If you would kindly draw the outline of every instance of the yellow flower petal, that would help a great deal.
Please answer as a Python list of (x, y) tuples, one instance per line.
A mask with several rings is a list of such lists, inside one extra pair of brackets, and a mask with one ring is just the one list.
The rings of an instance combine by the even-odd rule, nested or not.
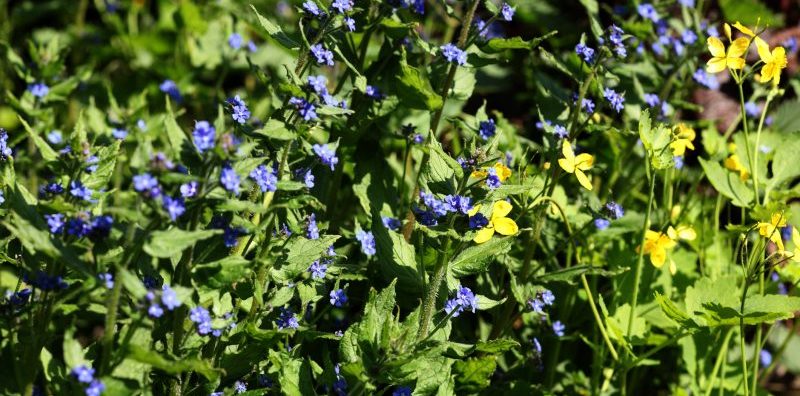
[(671, 275), (675, 275), (677, 271), (677, 268), (675, 262), (672, 260), (670, 260), (669, 270), (671, 274)]
[(575, 170), (575, 164), (565, 158), (562, 158), (558, 160), (559, 166), (565, 171), (569, 173), (573, 173)]
[(503, 164), (501, 162), (497, 162), (494, 166), (497, 175), (500, 180), (500, 181), (504, 181), (509, 177), (510, 177), (512, 173), (511, 169), (507, 167)]
[(716, 57), (710, 59), (707, 63), (706, 71), (713, 74), (718, 73), (726, 69), (727, 65), (726, 58), (722, 57)]
[(494, 228), (496, 232), (502, 235), (515, 235), (518, 231), (518, 227), (516, 223), (512, 219), (505, 217), (501, 218), (495, 219), (493, 221)]
[(568, 140), (564, 140), (562, 146), (562, 153), (565, 159), (569, 161), (574, 163), (574, 161), (575, 157), (574, 152), (570, 143)]
[(733, 41), (728, 49), (727, 54), (727, 58), (739, 58), (743, 56), (747, 49), (749, 45), (749, 40), (743, 37), (737, 39)]
[(499, 218), (505, 217), (510, 213), (512, 209), (512, 205), (510, 203), (500, 200), (502, 201), (496, 201), (493, 205), (492, 215), (491, 216), (492, 220)]
[(728, 23), (724, 23), (724, 26), (723, 24), (725, 34), (729, 41), (731, 41), (732, 36), (731, 32), (731, 28), (729, 24)]
[(666, 250), (661, 247), (657, 247), (650, 252), (650, 260), (653, 266), (657, 268), (661, 268), (666, 260)]
[(764, 40), (757, 36), (754, 41), (756, 45), (759, 56), (763, 62), (768, 63), (772, 61), (772, 55), (770, 52), (768, 44)]
[(715, 37), (709, 37), (707, 40), (707, 46), (713, 57), (719, 58), (723, 58), (726, 56), (724, 44), (723, 45), (722, 41)]
[(575, 172), (574, 172), (580, 184), (586, 189), (592, 191), (593, 187), (590, 181), (586, 175), (582, 170), (576, 168)]
[(488, 226), (481, 229), (477, 232), (475, 237), (473, 240), (475, 243), (480, 244), (485, 242), (491, 239), (494, 233), (494, 228)]
[(481, 208), (481, 204), (476, 204), (473, 208), (468, 211), (468, 216), (470, 217), (474, 216), (479, 212)]
[(753, 31), (740, 23), (740, 22), (737, 21), (733, 26), (734, 27), (741, 32), (746, 35), (750, 37), (754, 37), (755, 35)]
[(575, 159), (575, 168), (582, 170), (589, 170), (593, 166), (594, 158), (591, 154), (583, 153), (578, 155)]

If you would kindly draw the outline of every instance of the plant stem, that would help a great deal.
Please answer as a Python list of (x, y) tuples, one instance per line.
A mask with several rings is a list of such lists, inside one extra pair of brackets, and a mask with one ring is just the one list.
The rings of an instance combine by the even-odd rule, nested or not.
[[(754, 168), (753, 172), (755, 173), (755, 170), (758, 166), (758, 160), (760, 148), (760, 138), (768, 108), (773, 98), (773, 94), (771, 92), (768, 96), (761, 114), (757, 131), (756, 136), (756, 143), (754, 159)], [(764, 205), (768, 200), (768, 195), (769, 189), (767, 186), (765, 189)], [(754, 183), (757, 181), (756, 177), (754, 174)], [(758, 196), (756, 198), (758, 201)]]
[(755, 197), (754, 197), (756, 205), (759, 205), (758, 179), (758, 173), (754, 166), (754, 163), (752, 157), (749, 136), (749, 128), (746, 114), (743, 90), (741, 81), (737, 84), (740, 98), (740, 111), (742, 115), (742, 122), (745, 135), (745, 144), (748, 163), (751, 172), (753, 176), (753, 186)]
[[(740, 347), (741, 357), (742, 375), (744, 387), (744, 395), (747, 396), (749, 393), (748, 381), (747, 358), (746, 354), (745, 331), (744, 316), (740, 317)], [(743, 314), (749, 282), (747, 278), (745, 278), (742, 294), (740, 312)]]
[(422, 340), (428, 336), (429, 327), (434, 311), (439, 289), (447, 271), (449, 259), (448, 257), (449, 251), (452, 245), (452, 239), (447, 237), (444, 247), (439, 256), (433, 279), (429, 284), (427, 294), (423, 303), (422, 314), (420, 318), (420, 327), (417, 336), (418, 341)]
[[(644, 249), (644, 244), (647, 232), (650, 226), (650, 220), (654, 196), (656, 174), (654, 171), (650, 178), (650, 185), (649, 190), (648, 203), (641, 236), (634, 278), (634, 282), (633, 293), (631, 299), (631, 308), (628, 320), (626, 335), (630, 335), (632, 330), (636, 307), (637, 308), (640, 281), (643, 263)], [(646, 162), (646, 167), (649, 168), (649, 162)], [(645, 161), (649, 161), (648, 157)]]
[(581, 274), (581, 280), (589, 302), (592, 312), (602, 336), (609, 349), (610, 352), (614, 360), (619, 360), (618, 354), (615, 349), (606, 331), (605, 326), (601, 318), (597, 309), (594, 301), (592, 292), (590, 288), (586, 279), (585, 274)]
[(728, 344), (733, 333), (734, 327), (730, 327), (727, 331), (719, 351), (716, 358), (714, 366), (710, 375), (708, 384), (706, 387), (705, 396), (710, 396), (714, 386), (715, 380), (725, 357), (727, 350)]

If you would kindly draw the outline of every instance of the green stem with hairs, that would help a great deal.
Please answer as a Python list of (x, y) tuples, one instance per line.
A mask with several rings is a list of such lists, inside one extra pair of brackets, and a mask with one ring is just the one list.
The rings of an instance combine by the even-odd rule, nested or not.
[[(635, 270), (633, 292), (631, 298), (631, 308), (628, 320), (626, 334), (630, 336), (633, 326), (633, 321), (638, 301), (639, 288), (643, 263), (644, 253), (644, 245), (647, 231), (649, 230), (650, 224), (650, 220), (654, 196), (656, 174), (654, 171), (650, 176), (650, 183), (648, 199), (648, 203), (641, 236), (638, 255)], [(646, 167), (649, 171), (649, 158), (646, 158)]]

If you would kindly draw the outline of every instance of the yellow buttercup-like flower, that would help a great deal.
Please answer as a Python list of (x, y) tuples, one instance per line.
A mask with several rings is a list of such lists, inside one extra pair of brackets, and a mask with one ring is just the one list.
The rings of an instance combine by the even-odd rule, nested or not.
[(677, 125), (673, 141), (669, 144), (674, 156), (684, 156), (686, 149), (694, 150), (693, 140), (695, 140), (696, 134), (694, 130), (682, 123)]
[(668, 235), (657, 231), (647, 230), (645, 236), (645, 240), (643, 245), (643, 249), (644, 254), (649, 255), (651, 264), (657, 268), (661, 268), (666, 260), (667, 254), (667, 250), (674, 248), (678, 243)]
[(719, 73), (727, 68), (734, 69), (741, 69), (745, 66), (745, 61), (743, 57), (749, 45), (749, 40), (745, 38), (739, 38), (733, 41), (726, 51), (725, 47), (721, 40), (715, 37), (709, 37), (707, 40), (707, 45), (713, 57), (707, 63), (707, 71), (710, 73)]
[(732, 171), (738, 172), (741, 180), (746, 181), (749, 177), (749, 172), (745, 169), (740, 160), (737, 154), (732, 154), (727, 158), (723, 162), (724, 167)]
[(785, 251), (781, 235), (780, 228), (786, 226), (786, 219), (783, 213), (773, 213), (769, 222), (759, 222), (758, 224), (759, 234), (764, 237), (769, 239), (777, 245), (779, 251)]
[[(497, 176), (503, 183), (507, 178), (511, 176), (512, 170), (500, 162), (497, 162), (493, 167), (495, 170)], [(486, 178), (489, 173), (485, 170), (476, 170), (471, 173), (471, 178), (481, 179)]]
[(569, 141), (564, 140), (562, 147), (562, 153), (564, 157), (558, 160), (560, 167), (565, 171), (569, 173), (574, 173), (580, 184), (585, 188), (589, 190), (593, 188), (587, 176), (584, 172), (592, 168), (594, 160), (592, 155), (585, 153), (580, 154), (576, 156)]
[[(496, 201), (493, 205), (491, 217), (488, 224), (478, 231), (473, 241), (479, 244), (486, 242), (491, 239), (495, 232), (504, 235), (513, 235), (517, 233), (519, 229), (517, 224), (511, 219), (506, 217), (512, 209), (512, 205), (505, 201)], [(467, 213), (471, 217), (479, 212), (481, 205), (476, 205)]]
[[(736, 21), (738, 22), (734, 23), (733, 27), (740, 31), (742, 33), (751, 38), (755, 37), (755, 33), (750, 29), (740, 23), (741, 22)], [(728, 34), (728, 37), (730, 41), (730, 30), (729, 26), (726, 30), (726, 34)]]
[(685, 225), (679, 225), (677, 228), (669, 227), (667, 231), (667, 234), (671, 239), (676, 240), (680, 239), (682, 240), (693, 241), (697, 236), (696, 231), (691, 226)]
[(773, 80), (773, 85), (777, 86), (780, 81), (781, 69), (786, 68), (788, 63), (785, 49), (779, 45), (770, 52), (768, 44), (764, 40), (756, 36), (755, 41), (759, 56), (764, 63), (764, 64), (761, 70), (761, 82), (766, 83)]

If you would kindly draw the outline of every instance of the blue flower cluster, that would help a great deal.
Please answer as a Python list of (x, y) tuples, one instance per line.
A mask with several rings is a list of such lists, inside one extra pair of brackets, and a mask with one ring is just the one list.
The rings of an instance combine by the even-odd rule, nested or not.
[(361, 252), (368, 256), (372, 256), (376, 254), (376, 244), (374, 236), (371, 231), (365, 231), (358, 229), (355, 234), (356, 238), (361, 245)]
[(625, 99), (623, 95), (617, 92), (610, 88), (605, 88), (603, 92), (604, 97), (609, 103), (614, 110), (619, 114), (624, 108), (624, 103)]
[(537, 295), (533, 298), (529, 299), (527, 303), (529, 308), (534, 312), (541, 315), (545, 315), (544, 307), (553, 305), (555, 301), (555, 297), (553, 293), (549, 290), (545, 289), (537, 293)]
[(94, 369), (85, 365), (81, 365), (71, 369), (70, 375), (77, 380), (77, 381), (85, 386), (84, 391), (86, 396), (100, 396), (105, 390), (105, 384), (94, 377), (95, 373)]
[(177, 102), (182, 102), (183, 98), (178, 87), (176, 83), (172, 80), (167, 79), (162, 82), (159, 87), (161, 92), (165, 93), (171, 98)]
[(318, 64), (322, 65), (333, 66), (334, 64), (333, 58), (333, 54), (330, 50), (326, 49), (323, 44), (315, 44), (310, 47), (311, 53), (315, 58)]
[(330, 302), (332, 306), (338, 307), (342, 307), (346, 303), (348, 299), (345, 290), (341, 289), (337, 289), (331, 291), (329, 295), (330, 297)]
[(294, 313), (290, 308), (285, 308), (280, 308), (279, 316), (276, 318), (275, 322), (279, 330), (290, 329), (295, 329), (299, 328), (299, 323)]
[(90, 217), (88, 213), (80, 213), (74, 218), (67, 220), (65, 215), (60, 213), (54, 214), (45, 214), (44, 218), (48, 225), (51, 234), (59, 235), (66, 231), (67, 234), (80, 238), (87, 237), (93, 241), (97, 242), (107, 237), (110, 233), (113, 223), (113, 217), (106, 215), (102, 215)]
[(459, 286), (455, 297), (447, 301), (444, 308), (445, 312), (453, 317), (458, 317), (465, 309), (475, 313), (478, 307), (478, 297), (467, 287)]
[(331, 145), (325, 144), (313, 144), (312, 149), (317, 156), (323, 164), (328, 166), (332, 172), (339, 160), (336, 154), (336, 148), (331, 148)]
[(160, 318), (164, 312), (164, 308), (170, 311), (172, 311), (183, 304), (178, 297), (176, 292), (168, 285), (164, 284), (161, 289), (160, 296), (160, 301), (161, 305), (158, 304), (159, 298), (154, 290), (149, 290), (145, 297), (149, 304), (148, 311), (148, 315), (155, 318)]
[(250, 119), (251, 115), (250, 111), (245, 102), (241, 99), (239, 95), (237, 95), (228, 99), (227, 102), (230, 106), (230, 109), (233, 120), (240, 124), (244, 124)]
[(465, 66), (467, 59), (467, 52), (459, 48), (453, 44), (449, 43), (442, 46), (441, 47), (442, 56), (450, 63), (455, 63), (461, 66)]
[(587, 46), (583, 43), (576, 44), (575, 50), (576, 54), (583, 59), (584, 62), (590, 64), (594, 61), (595, 50)]
[[(210, 313), (206, 308), (199, 306), (190, 309), (190, 320), (197, 325), (197, 333), (204, 336), (209, 334), (215, 337), (220, 337), (224, 329), (216, 329), (212, 327), (212, 318)], [(236, 322), (232, 322), (225, 328), (236, 328)], [(231, 319), (232, 314), (225, 315), (225, 319)]]
[(495, 135), (496, 131), (495, 119), (487, 119), (489, 120), (481, 121), (479, 124), (478, 135), (485, 141), (486, 141)]
[(426, 226), (436, 226), (438, 223), (438, 219), (445, 216), (449, 213), (456, 213), (467, 214), (472, 208), (472, 202), (470, 198), (456, 195), (448, 195), (442, 200), (437, 199), (435, 195), (421, 191), (419, 195), (421, 203), (424, 205), (425, 209), (415, 205), (414, 210), (417, 215), (417, 220), (422, 224)]

